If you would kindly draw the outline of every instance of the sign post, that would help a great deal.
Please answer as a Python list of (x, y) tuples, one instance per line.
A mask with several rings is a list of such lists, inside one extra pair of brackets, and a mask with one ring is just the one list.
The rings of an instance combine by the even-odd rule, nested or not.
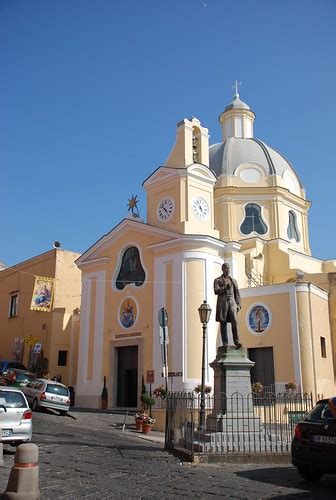
[(150, 391), (150, 397), (152, 397), (152, 383), (154, 383), (154, 370), (147, 370), (146, 382), (149, 383)]
[(162, 329), (163, 333), (162, 338), (160, 335), (160, 342), (162, 346), (163, 352), (164, 375), (165, 379), (165, 384), (166, 394), (168, 394), (168, 351), (167, 346), (169, 341), (168, 336), (168, 327), (167, 329), (168, 321), (168, 315), (166, 309), (162, 307), (159, 311), (158, 316), (158, 320), (159, 324)]
[[(163, 355), (164, 373), (165, 380), (166, 402), (166, 408), (165, 429), (165, 443), (167, 443), (168, 427), (168, 354), (167, 345), (169, 341), (168, 336), (168, 315), (166, 310), (163, 306), (159, 311), (158, 316), (158, 321), (160, 326), (160, 342)], [(162, 329), (162, 336), (161, 334)]]

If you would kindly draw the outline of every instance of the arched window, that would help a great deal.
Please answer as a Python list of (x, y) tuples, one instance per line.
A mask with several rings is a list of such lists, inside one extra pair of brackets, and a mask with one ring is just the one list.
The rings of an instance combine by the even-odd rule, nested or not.
[(297, 242), (301, 241), (300, 240), (300, 235), (297, 226), (296, 214), (292, 211), (289, 211), (289, 221), (287, 231), (288, 238), (291, 240), (295, 240)]
[(240, 230), (243, 234), (247, 235), (253, 232), (257, 233), (261, 235), (265, 234), (267, 231), (267, 226), (263, 220), (261, 214), (261, 207), (256, 204), (252, 203), (245, 206), (245, 219), (241, 225)]
[(120, 290), (124, 289), (126, 285), (134, 283), (136, 287), (137, 286), (141, 286), (145, 280), (145, 272), (141, 264), (139, 252), (138, 248), (133, 246), (127, 249), (124, 253), (122, 259), (121, 267), (116, 280), (116, 288)]
[(200, 131), (197, 127), (193, 127), (192, 132), (192, 139), (193, 159), (193, 163), (197, 163), (200, 162)]

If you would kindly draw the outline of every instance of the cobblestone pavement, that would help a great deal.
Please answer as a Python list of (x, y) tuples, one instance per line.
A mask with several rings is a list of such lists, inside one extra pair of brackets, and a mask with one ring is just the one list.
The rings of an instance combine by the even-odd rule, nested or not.
[[(97, 499), (121, 498), (138, 499), (160, 499), (193, 497), (198, 498), (229, 498), (252, 499), (285, 498), (308, 498), (335, 499), (336, 477), (325, 476), (319, 485), (312, 486), (303, 481), (291, 465), (235, 464), (195, 465), (184, 463), (163, 450), (163, 434), (154, 431), (147, 437), (134, 430), (134, 417), (118, 414), (98, 411), (92, 412), (73, 409), (68, 417), (62, 417), (54, 413), (34, 413), (34, 430), (33, 441), (39, 446), (40, 490), (42, 499), (53, 499), (57, 498), (72, 499), (92, 498)], [(14, 448), (5, 447), (4, 456), (5, 465), (0, 470), (0, 493), (5, 491), (14, 456)], [(126, 427), (122, 432), (124, 422)]]

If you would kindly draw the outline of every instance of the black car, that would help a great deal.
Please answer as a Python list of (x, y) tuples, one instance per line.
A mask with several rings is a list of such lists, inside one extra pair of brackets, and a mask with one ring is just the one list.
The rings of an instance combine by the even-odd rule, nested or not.
[(312, 410), (305, 418), (305, 419), (297, 424), (291, 447), (292, 463), (296, 466), (299, 473), (304, 479), (312, 482), (316, 482), (320, 480), (324, 473), (332, 474), (336, 474), (336, 419), (332, 414), (328, 406), (329, 399), (324, 399), (317, 402), (316, 406)]

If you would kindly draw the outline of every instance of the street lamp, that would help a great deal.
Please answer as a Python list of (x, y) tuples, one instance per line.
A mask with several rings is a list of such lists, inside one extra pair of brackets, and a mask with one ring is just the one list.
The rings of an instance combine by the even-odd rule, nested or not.
[(206, 339), (207, 325), (210, 319), (210, 316), (212, 311), (209, 305), (205, 299), (202, 304), (198, 309), (200, 320), (202, 324), (203, 331), (202, 350), (201, 387), (200, 415), (200, 430), (205, 430), (205, 351)]

